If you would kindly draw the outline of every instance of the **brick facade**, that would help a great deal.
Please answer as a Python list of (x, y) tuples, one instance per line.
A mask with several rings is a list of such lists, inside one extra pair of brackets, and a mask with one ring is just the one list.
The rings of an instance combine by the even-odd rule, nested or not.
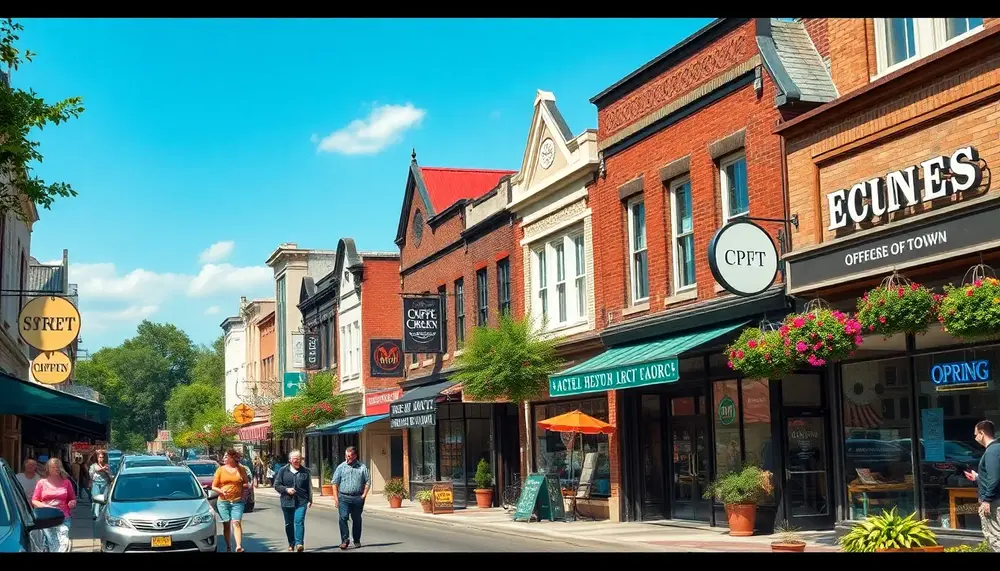
[(400, 294), (399, 258), (367, 257), (362, 253), (364, 268), (364, 276), (362, 286), (362, 375), (364, 391), (368, 392), (398, 387), (399, 378), (371, 377), (371, 355), (369, 339), (400, 339), (402, 335), (402, 302)]

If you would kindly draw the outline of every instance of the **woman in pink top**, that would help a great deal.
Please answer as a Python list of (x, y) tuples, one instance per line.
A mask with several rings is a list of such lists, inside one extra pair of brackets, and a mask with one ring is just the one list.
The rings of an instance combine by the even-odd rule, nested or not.
[(46, 549), (51, 552), (68, 552), (72, 549), (69, 534), (71, 519), (71, 513), (77, 503), (72, 483), (58, 458), (50, 458), (47, 463), (47, 477), (37, 483), (32, 498), (32, 502), (35, 507), (51, 507), (61, 510), (66, 517), (62, 525), (44, 530)]

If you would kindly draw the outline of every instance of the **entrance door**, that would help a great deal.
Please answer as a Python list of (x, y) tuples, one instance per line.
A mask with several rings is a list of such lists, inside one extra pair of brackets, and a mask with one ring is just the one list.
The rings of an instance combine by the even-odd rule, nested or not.
[(828, 529), (832, 523), (832, 513), (829, 473), (829, 449), (827, 443), (827, 429), (825, 416), (819, 411), (785, 409), (785, 451), (786, 455), (785, 494), (786, 514), (790, 525), (803, 529)]
[(642, 520), (662, 519), (667, 517), (666, 486), (666, 472), (664, 468), (664, 426), (660, 395), (641, 395), (640, 423), (639, 427), (641, 460)]
[[(708, 444), (709, 439), (703, 406), (699, 406), (694, 415), (680, 416), (675, 413), (686, 405), (676, 402), (681, 401), (696, 400), (689, 397), (672, 399), (669, 438), (670, 436), (672, 471), (671, 518), (709, 522), (711, 517), (711, 502), (702, 498), (702, 494), (709, 484), (711, 456), (711, 449)], [(704, 399), (698, 399), (699, 403)]]
[(371, 481), (371, 488), (373, 492), (380, 493), (383, 491), (385, 483), (391, 477), (389, 435), (387, 434), (368, 434), (370, 460), (369, 464)]

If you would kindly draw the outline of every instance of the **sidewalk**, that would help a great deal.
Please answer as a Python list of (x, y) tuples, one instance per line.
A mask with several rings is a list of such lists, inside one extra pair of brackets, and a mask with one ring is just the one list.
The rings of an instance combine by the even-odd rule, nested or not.
[[(772, 535), (764, 535), (742, 538), (728, 536), (728, 529), (674, 522), (640, 523), (617, 523), (602, 521), (550, 522), (513, 522), (511, 514), (500, 508), (480, 509), (475, 507), (457, 510), (452, 514), (425, 514), (419, 502), (404, 500), (402, 508), (391, 509), (383, 496), (372, 494), (366, 503), (365, 511), (406, 520), (427, 522), (458, 527), (471, 527), (489, 532), (532, 538), (546, 537), (576, 546), (613, 545), (619, 548), (626, 546), (636, 551), (675, 552), (771, 552)], [(800, 534), (807, 543), (806, 552), (835, 552), (841, 550), (836, 545), (834, 531), (804, 532)], [(314, 498), (314, 508), (334, 509), (331, 497), (316, 494)], [(276, 498), (277, 494), (272, 488), (257, 488), (257, 494)]]
[(70, 529), (70, 538), (72, 545), (71, 552), (100, 552), (100, 541), (94, 537), (95, 526), (95, 522), (92, 518), (91, 503), (87, 501), (80, 501), (72, 513), (72, 519)]

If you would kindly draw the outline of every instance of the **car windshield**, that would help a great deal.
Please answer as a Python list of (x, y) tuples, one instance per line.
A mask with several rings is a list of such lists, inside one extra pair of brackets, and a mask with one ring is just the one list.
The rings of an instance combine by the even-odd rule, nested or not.
[(6, 482), (0, 483), (0, 527), (11, 526), (12, 520), (9, 504), (16, 500), (10, 495), (15, 492), (8, 486), (19, 485), (19, 482), (7, 480)]
[(203, 498), (203, 490), (197, 481), (189, 474), (181, 472), (168, 472), (148, 473), (130, 474), (126, 473), (119, 477), (115, 483), (112, 501), (117, 502), (139, 502), (177, 500), (191, 500)]
[(218, 468), (217, 465), (206, 463), (201, 463), (197, 464), (187, 464), (194, 474), (201, 477), (210, 476), (214, 476)]
[(165, 458), (143, 458), (145, 459), (128, 460), (124, 463), (126, 468), (144, 467), (155, 466), (161, 466), (170, 465), (170, 461)]

